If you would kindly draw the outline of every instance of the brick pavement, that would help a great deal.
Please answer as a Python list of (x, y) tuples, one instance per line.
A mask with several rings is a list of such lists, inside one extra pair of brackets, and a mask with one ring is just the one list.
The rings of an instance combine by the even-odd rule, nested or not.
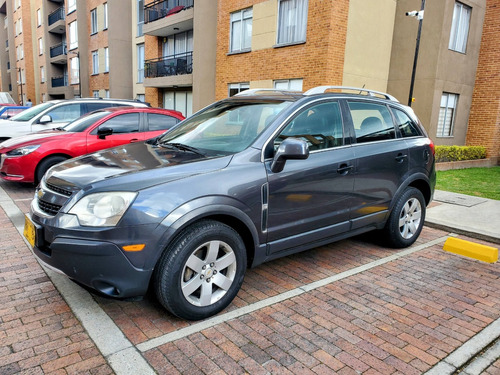
[[(337, 374), (419, 374), (428, 370), (492, 322), (500, 318), (500, 271), (498, 264), (490, 265), (443, 252), (440, 245), (435, 245), (299, 295), (146, 350), (142, 354), (152, 368), (159, 374), (189, 373), (196, 374), (210, 373)], [(0, 209), (0, 226), (5, 236), (0, 263), (0, 340), (0, 374), (17, 373), (25, 369), (27, 373), (109, 373), (113, 371), (35, 260), (18, 233)], [(399, 252), (378, 245), (372, 236), (363, 236), (277, 260), (248, 271), (241, 291), (228, 311), (233, 311), (302, 286), (386, 257)], [(172, 317), (159, 306), (150, 294), (136, 303), (93, 297), (133, 345), (139, 345), (164, 335), (178, 332), (195, 324)], [(28, 209), (33, 187), (2, 183), (2, 187), (23, 212)], [(425, 227), (418, 244), (425, 244), (448, 233)], [(500, 364), (498, 360), (483, 373), (499, 374)]]

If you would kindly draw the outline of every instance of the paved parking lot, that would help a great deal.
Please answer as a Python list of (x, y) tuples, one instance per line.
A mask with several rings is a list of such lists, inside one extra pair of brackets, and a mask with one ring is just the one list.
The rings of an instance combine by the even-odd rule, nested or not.
[(481, 367), (475, 359), (478, 352), (494, 353), (499, 344), (495, 341), (500, 334), (500, 269), (498, 264), (487, 264), (443, 252), (442, 244), (450, 233), (425, 227), (417, 243), (409, 249), (397, 250), (381, 247), (374, 236), (357, 237), (268, 263), (248, 271), (241, 291), (228, 309), (214, 318), (199, 322), (187, 322), (171, 316), (156, 303), (152, 294), (137, 302), (111, 300), (91, 295), (63, 276), (41, 269), (18, 232), (23, 223), (21, 213), (28, 211), (34, 188), (29, 186), (0, 181), (0, 225), (3, 241), (0, 250), (0, 374), (144, 374), (149, 373), (180, 374), (267, 374), (390, 374), (453, 373), (458, 369), (466, 369), (463, 373), (500, 374), (500, 359)]

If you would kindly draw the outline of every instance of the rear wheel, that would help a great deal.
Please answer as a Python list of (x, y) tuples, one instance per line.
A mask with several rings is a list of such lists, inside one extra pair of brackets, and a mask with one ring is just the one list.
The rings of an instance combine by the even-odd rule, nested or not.
[(230, 227), (217, 221), (205, 220), (193, 225), (184, 230), (165, 251), (160, 259), (156, 269), (154, 278), (157, 297), (161, 304), (175, 315), (188, 320), (197, 320), (209, 317), (219, 312), (229, 305), (236, 295), (242, 284), (246, 267), (246, 253), (244, 244), (237, 232)]
[(52, 156), (48, 157), (40, 162), (37, 167), (36, 169), (35, 176), (35, 183), (36, 183), (40, 182), (43, 176), (47, 171), (48, 169), (57, 164), (68, 159), (65, 157), (60, 155), (56, 155), (58, 156)]
[(398, 248), (407, 247), (414, 243), (418, 237), (422, 229), (424, 223), (426, 210), (425, 201), (422, 193), (417, 189), (409, 186), (398, 199), (392, 211), (384, 229), (387, 241), (389, 245)]

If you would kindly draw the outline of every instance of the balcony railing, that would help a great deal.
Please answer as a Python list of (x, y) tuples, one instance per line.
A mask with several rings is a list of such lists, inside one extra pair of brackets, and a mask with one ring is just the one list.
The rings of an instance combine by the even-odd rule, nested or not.
[(65, 18), (65, 16), (64, 7), (60, 7), (53, 12), (49, 14), (48, 19), (48, 24), (49, 26), (60, 20), (64, 20)]
[(65, 75), (61, 77), (54, 77), (51, 79), (52, 85), (52, 87), (59, 87), (68, 86), (68, 77), (69, 76)]
[(67, 50), (66, 43), (61, 43), (57, 45), (50, 47), (50, 56), (51, 58), (62, 55), (66, 55), (67, 54)]
[(144, 23), (152, 22), (159, 19), (176, 13), (180, 11), (194, 6), (194, 0), (158, 0), (144, 7), (144, 16), (145, 18)]
[(166, 57), (148, 60), (145, 61), (145, 71), (144, 69), (145, 78), (152, 78), (170, 76), (177, 75), (192, 74), (192, 58), (193, 52), (188, 52), (184, 53)]

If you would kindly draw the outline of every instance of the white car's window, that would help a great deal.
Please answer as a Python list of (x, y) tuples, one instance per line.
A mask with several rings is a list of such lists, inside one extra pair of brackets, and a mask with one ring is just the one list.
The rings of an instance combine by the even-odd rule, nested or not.
[(47, 109), (55, 105), (54, 103), (46, 102), (48, 103), (43, 103), (35, 106), (24, 111), (14, 116), (9, 119), (11, 121), (28, 121)]
[(51, 116), (53, 122), (68, 122), (72, 121), (81, 116), (82, 112), (82, 104), (78, 103), (73, 104), (69, 104), (60, 106), (50, 111), (45, 114)]

